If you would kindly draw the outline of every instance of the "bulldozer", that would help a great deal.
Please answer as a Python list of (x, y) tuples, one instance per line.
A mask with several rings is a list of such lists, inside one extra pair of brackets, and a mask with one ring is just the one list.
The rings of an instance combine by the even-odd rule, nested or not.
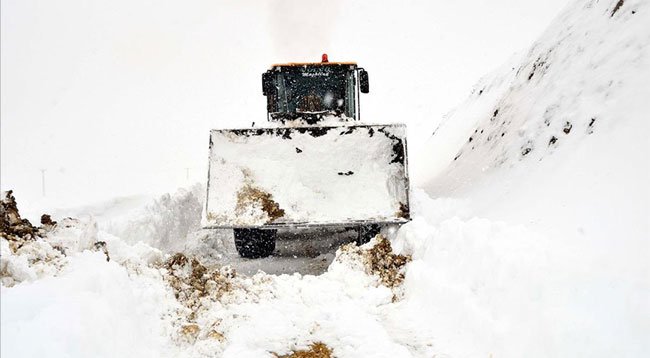
[(370, 93), (368, 72), (353, 62), (330, 62), (324, 53), (320, 62), (276, 64), (262, 74), (262, 91), (267, 103), (267, 119), (264, 125), (240, 129), (214, 129), (210, 131), (207, 195), (203, 211), (202, 226), (207, 229), (233, 229), (235, 248), (241, 256), (247, 258), (267, 257), (274, 252), (278, 230), (342, 228), (356, 231), (358, 243), (365, 243), (385, 228), (398, 227), (410, 220), (406, 128), (405, 124), (373, 124), (360, 122), (360, 94)]

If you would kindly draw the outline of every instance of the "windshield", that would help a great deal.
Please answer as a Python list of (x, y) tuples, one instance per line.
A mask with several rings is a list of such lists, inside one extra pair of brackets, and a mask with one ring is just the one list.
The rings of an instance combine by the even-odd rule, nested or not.
[(275, 100), (270, 111), (272, 118), (277, 119), (296, 118), (312, 115), (329, 114), (341, 117), (354, 118), (354, 73), (346, 68), (335, 66), (301, 67), (284, 68), (275, 74), (275, 86), (277, 90)]
[(331, 111), (336, 112), (341, 112), (344, 110), (345, 94), (345, 77), (344, 73), (336, 73), (325, 71), (318, 72), (305, 72), (290, 74), (285, 74), (282, 78), (285, 91), (285, 98), (287, 105), (287, 112), (296, 113), (310, 113)]

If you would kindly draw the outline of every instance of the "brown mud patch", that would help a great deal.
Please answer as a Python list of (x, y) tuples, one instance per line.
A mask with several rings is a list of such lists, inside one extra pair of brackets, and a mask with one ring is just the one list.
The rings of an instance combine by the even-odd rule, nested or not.
[(402, 202), (399, 202), (399, 208), (396, 213), (395, 215), (398, 217), (407, 219), (410, 218), (410, 209), (408, 205)]
[(412, 260), (411, 256), (398, 254), (393, 253), (390, 241), (384, 236), (380, 234), (376, 236), (374, 246), (368, 249), (364, 249), (353, 243), (340, 247), (343, 252), (359, 258), (362, 265), (367, 275), (375, 275), (379, 278), (380, 284), (390, 288), (395, 288), (403, 283), (404, 277), (404, 268), (406, 264)]
[(317, 342), (310, 345), (309, 349), (305, 350), (301, 350), (295, 351), (287, 355), (280, 355), (274, 354), (278, 358), (330, 358), (334, 357), (331, 350), (328, 346), (321, 342)]
[(172, 289), (177, 300), (186, 308), (184, 322), (179, 328), (178, 335), (181, 340), (192, 343), (201, 338), (209, 338), (224, 342), (225, 336), (217, 330), (220, 321), (216, 322), (202, 331), (196, 320), (203, 310), (210, 308), (204, 307), (205, 299), (209, 302), (218, 301), (227, 294), (232, 292), (234, 288), (233, 281), (236, 275), (234, 271), (228, 268), (210, 268), (203, 265), (195, 258), (190, 258), (180, 252), (167, 259), (163, 266), (168, 272), (165, 278)]
[(220, 270), (215, 268), (209, 269), (203, 265), (195, 258), (189, 258), (182, 253), (176, 253), (165, 262), (164, 266), (168, 271), (167, 280), (174, 291), (175, 297), (191, 309), (197, 302), (192, 298), (196, 299), (210, 295), (218, 299), (232, 290), (232, 280), (236, 275), (234, 271), (224, 269)]
[(363, 252), (363, 257), (366, 268), (370, 273), (378, 275), (382, 284), (388, 287), (395, 287), (400, 285), (404, 279), (404, 266), (411, 261), (411, 255), (406, 255), (394, 254), (389, 240), (382, 235), (378, 235), (376, 244), (370, 249)]
[(270, 222), (282, 217), (285, 215), (285, 211), (281, 209), (278, 203), (273, 200), (273, 196), (269, 193), (264, 191), (249, 184), (246, 184), (237, 194), (237, 202), (235, 211), (238, 215), (246, 211), (250, 208), (260, 207), (268, 216)]

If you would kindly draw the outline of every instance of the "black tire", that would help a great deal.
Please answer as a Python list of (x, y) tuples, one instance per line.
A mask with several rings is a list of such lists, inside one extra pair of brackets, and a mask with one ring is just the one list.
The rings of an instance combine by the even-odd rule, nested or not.
[(358, 228), (358, 237), (356, 241), (357, 245), (362, 245), (367, 243), (378, 234), (379, 234), (381, 230), (381, 226), (378, 224), (370, 224), (368, 225), (363, 225)]
[(240, 256), (246, 258), (262, 258), (271, 255), (275, 249), (275, 242), (277, 230), (269, 229), (248, 229), (242, 228), (240, 229), (234, 229), (234, 239), (236, 248)]

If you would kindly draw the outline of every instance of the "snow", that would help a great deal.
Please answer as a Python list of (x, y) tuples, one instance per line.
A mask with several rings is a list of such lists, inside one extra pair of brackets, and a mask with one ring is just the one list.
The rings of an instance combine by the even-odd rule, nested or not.
[(160, 280), (155, 280), (143, 274), (138, 275), (130, 274), (126, 268), (114, 262), (107, 262), (103, 253), (82, 252), (70, 259), (64, 271), (56, 277), (47, 277), (35, 282), (22, 284), (11, 289), (2, 288), (2, 338), (1, 355), (9, 357), (24, 357), (47, 356), (55, 357), (76, 356), (94, 356), (101, 357), (145, 355), (150, 356), (165, 354), (164, 327), (161, 321), (167, 305), (171, 301), (165, 287)]
[[(359, 249), (339, 246), (353, 240), (349, 232), (319, 233), (318, 243), (305, 242), (299, 235), (281, 237), (279, 250), (272, 257), (259, 261), (236, 258), (231, 233), (199, 230), (204, 187), (185, 188), (144, 205), (141, 196), (106, 202), (69, 212), (100, 214), (72, 219), (55, 218), (60, 224), (45, 237), (19, 245), (0, 237), (1, 308), (0, 352), (2, 356), (174, 356), (273, 357), (323, 341), (337, 357), (449, 357), (648, 356), (650, 323), (649, 202), (648, 124), (650, 17), (650, 4), (639, 0), (611, 1), (574, 0), (526, 52), (513, 56), (507, 63), (478, 82), (469, 98), (447, 116), (425, 147), (411, 163), (417, 185), (411, 194), (412, 221), (389, 235), (394, 253), (412, 256), (400, 270), (405, 280), (394, 286), (383, 284), (380, 275), (369, 269), (363, 255), (378, 246), (378, 239)], [(172, 264), (175, 252), (183, 252), (188, 262)], [(97, 242), (106, 242), (108, 257), (101, 249)]]
[[(294, 274), (274, 275), (260, 272), (249, 276), (237, 274), (230, 281), (231, 292), (201, 300), (194, 320), (202, 332), (192, 340), (178, 332), (187, 322), (187, 312), (175, 298), (166, 282), (167, 271), (158, 267), (167, 255), (142, 243), (131, 245), (112, 235), (99, 231), (97, 239), (107, 241), (110, 263), (102, 252), (69, 253), (65, 267), (56, 277), (48, 276), (10, 288), (2, 287), (2, 327), (3, 355), (28, 356), (41, 353), (38, 347), (47, 346), (58, 356), (155, 354), (165, 356), (271, 356), (269, 352), (286, 353), (315, 341), (323, 341), (339, 357), (370, 356), (387, 357), (444, 355), (461, 357), (482, 355), (515, 356), (535, 346), (535, 356), (548, 356), (560, 352), (572, 355), (628, 354), (641, 357), (647, 348), (642, 331), (623, 322), (644, 327), (642, 311), (648, 307), (640, 281), (621, 292), (629, 284), (611, 277), (603, 288), (601, 273), (575, 255), (573, 248), (561, 247), (521, 225), (515, 226), (474, 217), (465, 201), (429, 198), (423, 191), (416, 190), (412, 204), (416, 218), (399, 231), (393, 241), (395, 251), (412, 255), (413, 261), (406, 265), (404, 284), (394, 289), (380, 285), (376, 276), (367, 274), (357, 256), (340, 249), (326, 272), (318, 276)], [(39, 337), (43, 346), (25, 348), (25, 336), (15, 332), (29, 332), (28, 337)], [(50, 333), (52, 327), (63, 320), (71, 328)], [(222, 339), (208, 335), (210, 327), (216, 327)], [(617, 335), (611, 338), (610, 325), (618, 328)], [(67, 234), (71, 248), (78, 247)], [(118, 325), (125, 328), (116, 333), (112, 329)], [(594, 287), (601, 296), (592, 295)]]
[[(155, 354), (165, 356), (270, 356), (269, 352), (286, 353), (315, 341), (325, 342), (339, 357), (370, 356), (387, 357), (444, 355), (461, 357), (482, 355), (515, 356), (535, 346), (535, 356), (548, 356), (560, 352), (572, 355), (628, 354), (641, 357), (646, 348), (642, 331), (624, 323), (644, 327), (642, 311), (647, 308), (647, 297), (639, 290), (640, 280), (634, 286), (611, 276), (602, 287), (602, 272), (574, 253), (574, 248), (560, 246), (521, 225), (514, 226), (473, 216), (466, 201), (450, 199), (431, 199), (422, 190), (416, 190), (412, 204), (416, 218), (396, 233), (394, 251), (412, 255), (413, 259), (406, 267), (404, 285), (393, 289), (379, 284), (376, 276), (367, 274), (357, 256), (340, 249), (326, 272), (318, 276), (294, 274), (275, 275), (259, 272), (249, 276), (238, 274), (230, 280), (231, 292), (202, 300), (194, 320), (201, 330), (197, 337), (189, 340), (178, 332), (187, 322), (187, 311), (174, 296), (166, 281), (167, 271), (159, 267), (167, 255), (142, 243), (131, 245), (100, 230), (96, 238), (107, 243), (110, 263), (102, 252), (75, 252), (74, 232), (80, 241), (85, 240), (82, 230), (75, 228), (65, 235), (70, 247), (63, 270), (9, 288), (2, 287), (2, 327), (3, 355), (26, 356), (42, 353), (39, 347), (48, 346), (55, 356)], [(29, 332), (28, 337), (39, 337), (44, 345), (25, 347), (25, 335), (17, 332)], [(51, 332), (56, 322), (67, 322), (69, 329)], [(208, 335), (210, 327), (216, 327), (222, 339)], [(617, 336), (611, 337), (609, 326), (618, 327)], [(115, 326), (124, 327), (118, 333), (112, 332)], [(78, 222), (82, 229), (91, 223)]]
[[(503, 356), (516, 356), (531, 346), (539, 356), (608, 356), (612, 355), (643, 356), (648, 355), (647, 332), (650, 304), (649, 264), (650, 172), (647, 121), (650, 73), (649, 53), (650, 33), (647, 2), (627, 0), (614, 12), (617, 2), (575, 1), (557, 18), (525, 54), (515, 56), (505, 65), (478, 82), (469, 98), (450, 114), (435, 132), (419, 159), (430, 165), (412, 167), (422, 169), (415, 183), (434, 197), (451, 197), (459, 199), (479, 217), (487, 219), (480, 230), (490, 243), (474, 258), (469, 251), (462, 254), (478, 268), (459, 271), (452, 285), (471, 288), (471, 294), (461, 296), (482, 298), (483, 302), (471, 302), (481, 314), (490, 314), (487, 322), (469, 322), (469, 328), (493, 324), (492, 337), (481, 332), (475, 342), (493, 341), (500, 350), (507, 346), (513, 351), (502, 351)], [(505, 225), (525, 225), (525, 231), (492, 235), (495, 223), (500, 221)], [(441, 263), (436, 272), (451, 274), (452, 263), (442, 263), (440, 257), (426, 261)], [(448, 230), (465, 234), (468, 227), (449, 224)], [(479, 276), (487, 270), (504, 277)], [(472, 219), (465, 224), (479, 228), (480, 222)], [(451, 252), (450, 257), (458, 261), (460, 254)], [(448, 252), (443, 246), (434, 253)], [(460, 350), (458, 354), (478, 355)], [(443, 231), (439, 239), (450, 237)], [(472, 245), (486, 244), (484, 239)], [(482, 345), (473, 342), (471, 349)]]
[[(409, 323), (397, 324), (385, 316), (393, 310), (392, 298), (393, 294), (389, 288), (378, 285), (375, 278), (364, 273), (359, 263), (346, 256), (340, 256), (322, 276), (302, 276), (298, 274), (275, 276), (259, 274), (245, 280), (244, 285), (251, 285), (246, 296), (209, 307), (198, 320), (218, 321), (229, 343), (223, 352), (223, 357), (258, 356), (268, 356), (269, 351), (285, 354), (297, 346), (316, 341), (321, 341), (332, 347), (336, 356), (356, 356), (361, 355), (382, 357), (405, 356), (415, 348), (419, 348), (421, 354), (430, 349), (426, 345), (422, 347), (406, 347), (400, 339), (389, 334), (386, 327), (396, 332), (411, 328)], [(193, 348), (200, 352), (214, 350), (214, 344), (202, 342)], [(407, 337), (414, 332), (400, 332)], [(285, 342), (296, 342), (289, 345)]]
[(197, 184), (186, 188), (179, 188), (174, 194), (165, 194), (141, 206), (132, 209), (128, 215), (107, 215), (103, 217), (94, 216), (105, 231), (120, 238), (131, 245), (140, 242), (159, 249), (167, 251), (179, 250), (183, 247), (185, 238), (191, 233), (199, 229), (202, 209), (205, 196), (205, 186)]
[(466, 198), (479, 216), (514, 223), (524, 223), (529, 227), (548, 236), (555, 248), (568, 247), (581, 252), (576, 263), (593, 265), (604, 279), (615, 278), (623, 286), (632, 287), (650, 271), (646, 258), (650, 255), (649, 237), (650, 173), (647, 156), (650, 150), (647, 134), (650, 129), (645, 118), (650, 109), (645, 99), (650, 95), (649, 28), (647, 2), (625, 1), (618, 11), (612, 15), (616, 2), (576, 1), (561, 14), (521, 60), (521, 65), (509, 65), (477, 83), (472, 95), (447, 118), (430, 141), (430, 148), (446, 147), (447, 152), (436, 153), (429, 177), (419, 183), (432, 195)]
[[(319, 276), (294, 274), (275, 276), (261, 272), (249, 277), (230, 274), (227, 268), (221, 269), (228, 281), (204, 298), (194, 301), (191, 287), (186, 287), (177, 300), (168, 284), (171, 276), (169, 270), (161, 267), (163, 257), (159, 251), (141, 243), (131, 246), (119, 239), (100, 231), (97, 238), (106, 242), (111, 261), (102, 253), (76, 249), (86, 238), (81, 230), (72, 230), (79, 235), (65, 235), (67, 244), (64, 268), (45, 276), (10, 288), (2, 287), (2, 354), (12, 356), (52, 355), (57, 356), (101, 356), (151, 354), (166, 356), (188, 355), (193, 356), (271, 356), (270, 352), (285, 353), (296, 347), (318, 340), (332, 346), (337, 356), (354, 356), (360, 354), (388, 357), (428, 352), (432, 349), (425, 339), (414, 340), (410, 322), (395, 322), (394, 292), (388, 287), (381, 285), (377, 276), (367, 273), (357, 251), (346, 254), (343, 249), (327, 272)], [(179, 332), (192, 321), (202, 328), (198, 337), (188, 338)], [(9, 251), (2, 256), (14, 261), (25, 253)], [(207, 330), (214, 326), (226, 340), (215, 339)], [(191, 271), (186, 267), (176, 267), (186, 279)], [(39, 336), (39, 345), (28, 345), (29, 340)], [(188, 310), (180, 304), (187, 304), (195, 317), (188, 319)], [(40, 245), (49, 246), (49, 238), (37, 240)], [(59, 322), (65, 322), (65, 330), (53, 329)], [(82, 229), (92, 223), (77, 222)]]
[[(422, 323), (431, 327), (436, 351), (456, 357), (493, 356), (519, 356), (524, 352), (531, 356), (644, 356), (648, 350), (647, 337), (648, 287), (643, 271), (627, 270), (620, 263), (610, 262), (604, 267), (591, 256), (589, 245), (569, 241), (564, 243), (522, 225), (513, 225), (467, 215), (464, 205), (446, 200), (433, 200), (420, 193), (415, 196), (414, 210), (422, 214), (400, 230), (394, 248), (413, 255), (404, 284), (406, 311), (417, 315)], [(425, 214), (436, 209), (446, 212), (446, 217)]]
[[(429, 149), (421, 153), (424, 161), (430, 159), (430, 165), (422, 166), (428, 173), (415, 176), (417, 185), (425, 187), (433, 196), (470, 197), (481, 216), (532, 224), (535, 228), (554, 235), (566, 236), (566, 231), (600, 240), (621, 234), (639, 240), (648, 234), (649, 190), (650, 173), (646, 157), (650, 147), (645, 135), (650, 129), (644, 118), (650, 109), (645, 99), (650, 95), (647, 84), (650, 80), (649, 37), (646, 3), (629, 0), (612, 16), (615, 2), (576, 1), (559, 16), (524, 56), (519, 56), (498, 71), (482, 79), (474, 88), (473, 94), (448, 117), (428, 143)], [(600, 220), (609, 216), (613, 220)]]

